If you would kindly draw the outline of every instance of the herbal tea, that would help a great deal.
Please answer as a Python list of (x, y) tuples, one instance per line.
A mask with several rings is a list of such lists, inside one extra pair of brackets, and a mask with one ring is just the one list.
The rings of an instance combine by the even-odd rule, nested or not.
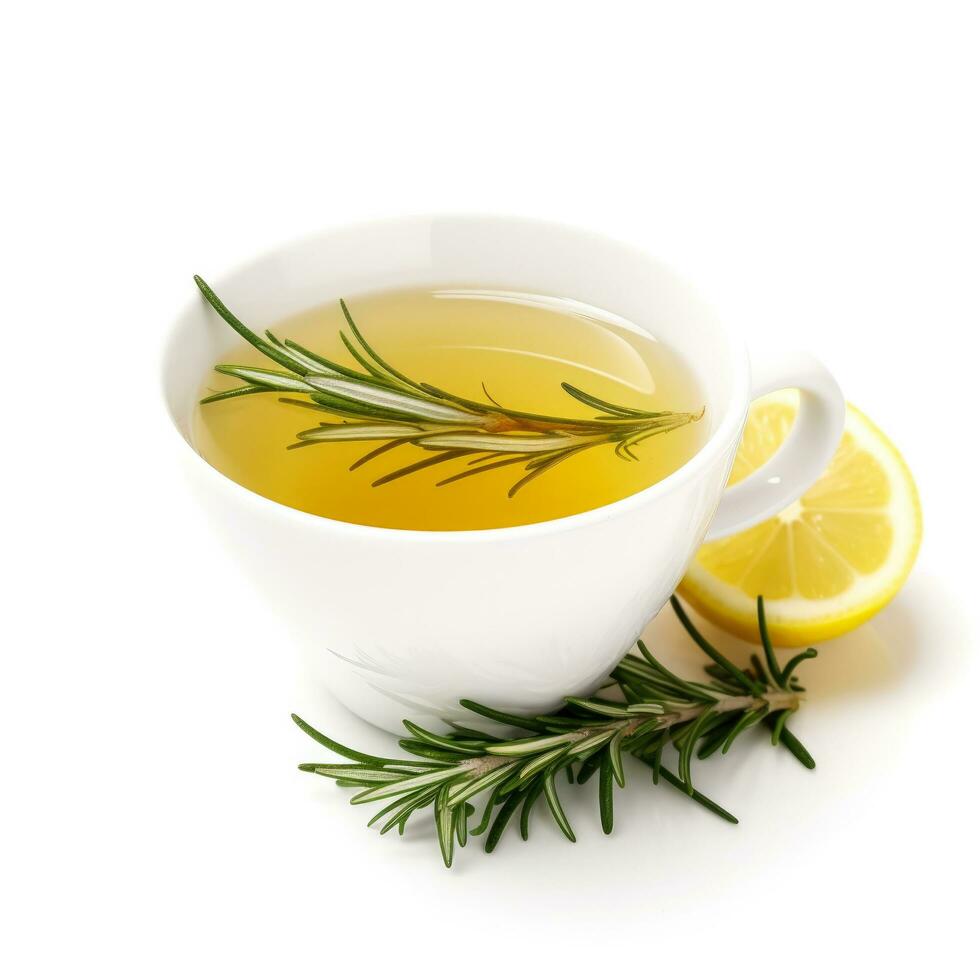
[(235, 317), (200, 279), (201, 290), (220, 315), (245, 338), (208, 380), (195, 419), (194, 442), (200, 453), (221, 472), (252, 491), (299, 510), (351, 523), (401, 529), (452, 530), (498, 528), (539, 522), (583, 512), (629, 496), (664, 478), (693, 456), (706, 438), (702, 397), (691, 371), (677, 354), (628, 321), (575, 302), (537, 295), (478, 289), (410, 289), (362, 295), (327, 304), (285, 320), (260, 338)]

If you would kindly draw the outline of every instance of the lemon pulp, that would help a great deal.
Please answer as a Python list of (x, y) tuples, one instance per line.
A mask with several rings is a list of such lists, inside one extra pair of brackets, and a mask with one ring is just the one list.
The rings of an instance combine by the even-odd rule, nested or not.
[[(709, 619), (744, 638), (756, 640), (755, 598), (765, 596), (768, 625), (775, 644), (799, 645), (834, 637), (868, 619), (894, 597), (911, 570), (921, 539), (921, 513), (915, 484), (905, 462), (886, 436), (860, 410), (848, 405), (843, 438), (826, 472), (800, 500), (755, 527), (702, 546), (677, 591)], [(791, 427), (797, 411), (797, 393), (785, 391), (762, 398), (752, 406), (728, 485), (736, 484), (775, 454)]]

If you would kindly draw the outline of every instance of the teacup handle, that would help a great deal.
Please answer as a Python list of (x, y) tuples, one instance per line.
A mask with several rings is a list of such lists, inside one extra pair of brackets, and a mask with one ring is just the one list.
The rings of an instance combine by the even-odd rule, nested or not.
[(835, 379), (823, 364), (807, 354), (793, 353), (752, 364), (752, 400), (786, 387), (800, 390), (800, 406), (794, 425), (780, 449), (757, 471), (724, 492), (706, 538), (710, 540), (735, 533), (771, 517), (802, 496), (819, 478), (832, 458), (843, 434), (845, 405), (841, 391)]

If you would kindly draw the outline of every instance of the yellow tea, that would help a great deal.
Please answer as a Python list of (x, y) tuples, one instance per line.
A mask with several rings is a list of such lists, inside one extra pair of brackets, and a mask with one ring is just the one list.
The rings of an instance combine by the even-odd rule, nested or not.
[[(432, 288), (388, 291), (348, 297), (345, 308), (335, 301), (279, 322), (267, 337), (230, 347), (224, 372), (237, 380), (211, 374), (201, 398), (235, 388), (243, 395), (212, 400), (196, 410), (194, 440), (198, 450), (217, 470), (257, 493), (302, 511), (355, 524), (418, 530), (470, 530), (524, 525), (587, 511), (633, 494), (666, 477), (693, 456), (706, 438), (702, 397), (692, 372), (676, 352), (628, 321), (579, 303), (543, 296), (492, 290)], [(202, 291), (234, 327), (236, 320), (201, 282)]]

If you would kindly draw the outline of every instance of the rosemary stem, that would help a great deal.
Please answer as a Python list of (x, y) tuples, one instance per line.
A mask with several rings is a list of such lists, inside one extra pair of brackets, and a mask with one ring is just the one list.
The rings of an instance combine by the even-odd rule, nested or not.
[[(777, 690), (756, 694), (732, 696), (720, 699), (713, 703), (695, 705), (663, 716), (665, 723), (657, 728), (670, 727), (696, 718), (708, 709), (719, 714), (737, 711), (741, 712), (766, 708), (768, 713), (787, 709), (794, 711), (799, 708), (802, 700), (797, 692)], [(633, 731), (642, 721), (632, 720), (630, 723)]]
[[(798, 710), (802, 700), (799, 694), (791, 691), (776, 690), (757, 694), (749, 694), (726, 697), (710, 703), (702, 703), (664, 713), (651, 730), (661, 731), (694, 720), (709, 710), (715, 714), (756, 711), (763, 708), (769, 713)], [(607, 723), (589, 725), (565, 734), (564, 738), (570, 754), (574, 754), (575, 745), (601, 733), (620, 734), (626, 739), (642, 725), (647, 725), (651, 716), (645, 716), (611, 720)], [(459, 767), (469, 769), (473, 777), (482, 776), (505, 765), (512, 765), (519, 756), (487, 754), (465, 759)]]

